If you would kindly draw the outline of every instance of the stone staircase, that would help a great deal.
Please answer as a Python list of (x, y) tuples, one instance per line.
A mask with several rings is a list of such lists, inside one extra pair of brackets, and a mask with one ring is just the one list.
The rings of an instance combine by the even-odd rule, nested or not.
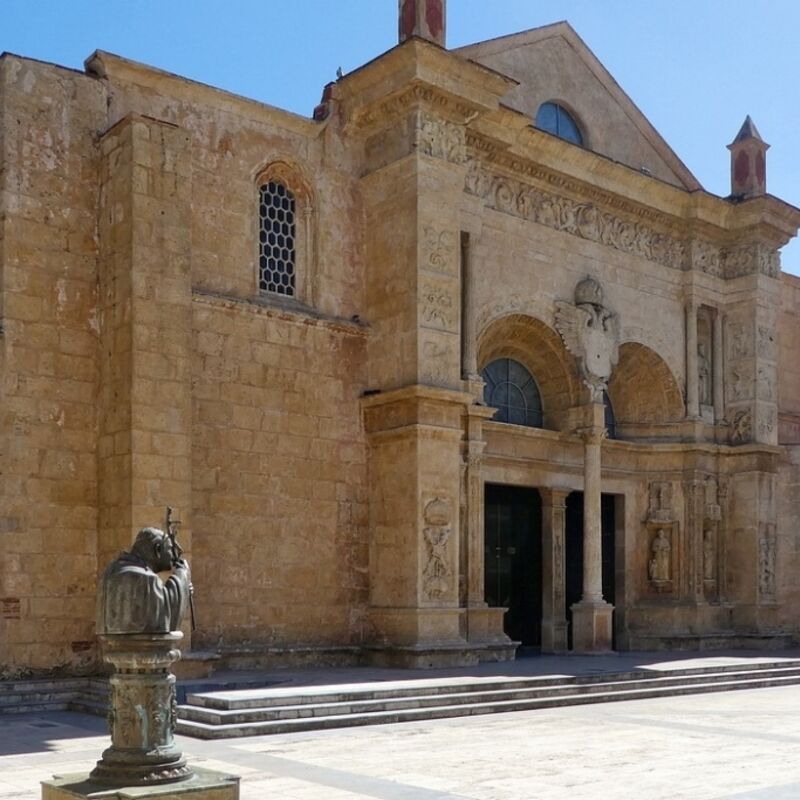
[(179, 706), (177, 732), (200, 739), (228, 738), (498, 713), (573, 705), (800, 684), (800, 660), (781, 661), (665, 670), (646, 670), (603, 675), (419, 680), (359, 684), (271, 688), (189, 694), (186, 703)]

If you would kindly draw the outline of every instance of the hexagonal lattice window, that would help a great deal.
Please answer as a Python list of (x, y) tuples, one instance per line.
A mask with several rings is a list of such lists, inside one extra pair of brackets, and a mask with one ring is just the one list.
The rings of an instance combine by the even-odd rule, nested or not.
[(262, 292), (274, 293), (290, 297), (295, 295), (296, 215), (294, 194), (280, 181), (270, 181), (260, 187), (259, 230), (259, 287)]

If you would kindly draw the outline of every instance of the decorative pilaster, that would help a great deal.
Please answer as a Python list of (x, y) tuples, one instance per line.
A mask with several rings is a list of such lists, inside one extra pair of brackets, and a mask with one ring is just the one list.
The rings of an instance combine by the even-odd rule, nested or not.
[(698, 307), (696, 301), (689, 301), (685, 306), (686, 320), (686, 413), (688, 418), (695, 419), (700, 416), (698, 379), (697, 316)]
[(565, 613), (565, 554), (566, 500), (570, 490), (564, 489), (539, 489), (542, 500), (542, 545), (543, 561), (542, 582), (543, 600), (542, 608), (541, 653), (562, 653), (567, 651), (567, 623)]
[(724, 420), (725, 415), (724, 394), (723, 340), (723, 312), (717, 308), (713, 322), (713, 398), (715, 422), (720, 423)]

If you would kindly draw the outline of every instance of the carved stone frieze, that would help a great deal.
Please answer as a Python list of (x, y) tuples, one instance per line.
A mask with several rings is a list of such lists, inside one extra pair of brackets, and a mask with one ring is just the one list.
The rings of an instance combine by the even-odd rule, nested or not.
[(416, 117), (416, 148), (425, 155), (458, 164), (463, 163), (466, 157), (465, 142), (465, 132), (463, 126), (452, 123), (424, 111), (418, 111)]
[(469, 193), (481, 197), (488, 207), (621, 250), (676, 269), (683, 269), (686, 246), (684, 242), (669, 234), (657, 231), (645, 223), (629, 220), (602, 210), (592, 203), (581, 202), (502, 176), (488, 174), (477, 159), (468, 160), (465, 189)]
[(448, 500), (437, 497), (425, 506), (423, 535), (427, 549), (427, 560), (423, 572), (423, 589), (426, 597), (430, 600), (438, 600), (448, 594), (452, 587), (453, 572), (450, 564), (449, 545), (452, 528), (452, 514), (451, 505)]
[(726, 278), (733, 278), (756, 273), (760, 273), (776, 279), (780, 273), (780, 252), (761, 243), (751, 243), (725, 252), (724, 259), (723, 273)]
[(690, 245), (691, 264), (693, 268), (715, 276), (720, 276), (722, 273), (722, 260), (720, 248), (710, 243), (700, 239), (692, 239)]
[(390, 124), (416, 106), (422, 104), (435, 108), (450, 117), (464, 122), (474, 116), (476, 108), (437, 91), (433, 87), (417, 83), (399, 93), (365, 107), (361, 107), (349, 116), (348, 124), (364, 129)]

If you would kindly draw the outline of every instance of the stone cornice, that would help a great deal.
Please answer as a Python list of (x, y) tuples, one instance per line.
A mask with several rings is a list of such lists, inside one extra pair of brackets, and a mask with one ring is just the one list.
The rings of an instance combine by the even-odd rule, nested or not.
[(337, 97), (342, 105), (346, 127), (351, 130), (372, 129), (388, 123), (409, 109), (424, 102), (432, 103), (446, 116), (463, 123), (483, 112), (497, 109), (502, 96), (518, 82), (510, 78), (423, 40), (412, 38), (344, 77), (337, 84)]
[[(497, 141), (468, 130), (465, 192), (482, 199), (486, 207), (578, 236), (678, 270), (697, 270), (725, 278), (757, 273), (776, 278), (781, 270), (777, 248), (789, 237), (770, 223), (769, 215), (782, 215), (792, 226), (792, 207), (777, 201), (748, 209), (752, 224), (742, 229), (739, 207), (703, 193), (688, 193), (675, 187), (659, 185), (657, 190), (670, 196), (672, 210), (632, 200), (628, 196), (554, 170), (500, 146)], [(636, 181), (654, 181), (646, 176), (634, 175)], [(619, 165), (612, 165), (617, 169), (631, 171)]]
[(169, 97), (191, 103), (205, 104), (219, 110), (252, 120), (278, 126), (310, 138), (316, 138), (325, 129), (324, 125), (294, 113), (217, 88), (97, 49), (85, 62), (86, 74), (92, 78), (129, 83), (148, 88)]
[(295, 324), (326, 328), (343, 334), (360, 337), (366, 337), (370, 330), (362, 323), (331, 316), (324, 315), (298, 303), (275, 301), (265, 297), (244, 298), (194, 287), (192, 291), (192, 301), (197, 304), (227, 310), (243, 311), (278, 319)]

